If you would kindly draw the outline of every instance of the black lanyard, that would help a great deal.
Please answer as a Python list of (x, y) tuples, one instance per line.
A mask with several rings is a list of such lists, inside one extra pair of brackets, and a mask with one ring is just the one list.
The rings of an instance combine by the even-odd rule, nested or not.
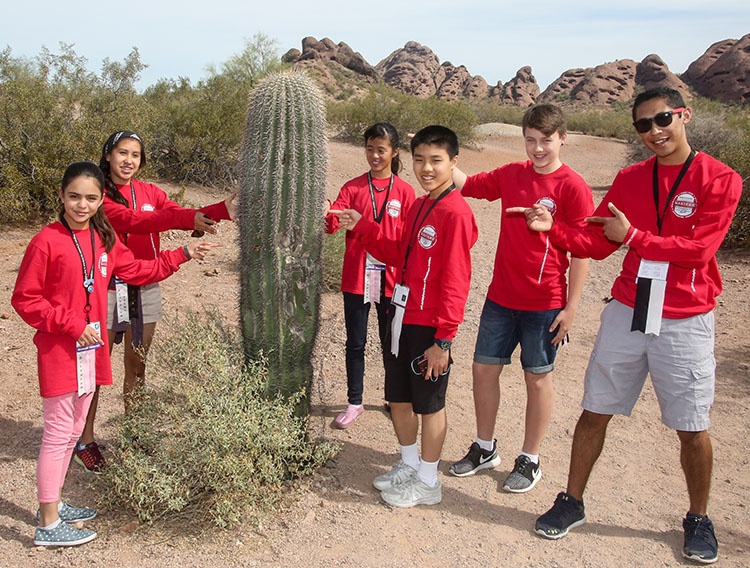
[(94, 230), (93, 226), (89, 224), (92, 246), (92, 261), (91, 270), (87, 271), (86, 261), (82, 250), (75, 234), (63, 216), (61, 222), (71, 235), (81, 261), (83, 273), (83, 286), (86, 292), (86, 304), (84, 309), (86, 316), (86, 322), (90, 323), (89, 314), (91, 310), (90, 299), (90, 294), (93, 293), (94, 285), (95, 246)]
[(682, 167), (667, 197), (662, 214), (659, 214), (659, 195), (658, 172), (658, 160), (655, 158), (653, 170), (653, 193), (656, 210), (658, 233), (660, 236), (664, 218), (666, 215), (669, 204), (675, 196), (678, 187), (696, 155), (696, 151), (691, 148), (690, 155)]
[(386, 188), (380, 189), (377, 188), (373, 185), (371, 172), (367, 172), (368, 183), (372, 204), (374, 221), (379, 224), (382, 220), (394, 181), (394, 177), (393, 172), (391, 175), (389, 185), (388, 183), (386, 196), (384, 200), (379, 214), (378, 215), (376, 204), (375, 195), (375, 191), (381, 192)]
[(402, 273), (402, 286), (405, 280), (405, 275), (409, 254), (416, 240), (415, 232), (418, 232), (424, 224), (428, 216), (441, 199), (450, 193), (456, 187), (452, 183), (448, 188), (441, 193), (432, 203), (426, 212), (421, 221), (419, 221), (419, 216), (424, 205), (430, 199), (424, 199), (420, 205), (411, 228), (407, 245)]

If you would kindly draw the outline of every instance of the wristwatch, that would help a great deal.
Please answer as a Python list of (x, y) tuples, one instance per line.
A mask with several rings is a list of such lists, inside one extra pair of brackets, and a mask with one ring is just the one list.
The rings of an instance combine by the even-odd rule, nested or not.
[(450, 349), (452, 345), (452, 341), (450, 340), (436, 339), (433, 342), (443, 350), (446, 351)]

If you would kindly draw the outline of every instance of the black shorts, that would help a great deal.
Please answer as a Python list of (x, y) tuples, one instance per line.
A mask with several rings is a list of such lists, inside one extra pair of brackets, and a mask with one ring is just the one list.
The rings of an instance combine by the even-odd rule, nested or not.
[(394, 357), (390, 351), (391, 334), (389, 329), (386, 344), (386, 352), (384, 356), (385, 374), (385, 399), (392, 403), (407, 402), (412, 404), (414, 412), (418, 414), (432, 414), (444, 408), (449, 374), (442, 375), (434, 382), (414, 373), (412, 369), (412, 360), (423, 355), (426, 350), (434, 344), (436, 328), (410, 324), (404, 324), (401, 331), (398, 357)]

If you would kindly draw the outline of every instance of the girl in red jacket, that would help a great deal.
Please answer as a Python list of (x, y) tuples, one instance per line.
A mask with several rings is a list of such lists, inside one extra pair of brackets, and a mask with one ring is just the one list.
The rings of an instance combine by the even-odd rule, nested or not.
[(43, 433), (37, 472), (39, 509), (34, 544), (40, 546), (71, 546), (88, 542), (97, 536), (94, 531), (75, 528), (70, 524), (94, 519), (96, 512), (92, 509), (75, 507), (61, 500), (61, 492), (71, 455), (81, 432), (96, 385), (112, 384), (107, 335), (100, 332), (107, 310), (107, 284), (113, 274), (139, 284), (146, 284), (163, 279), (177, 270), (179, 265), (194, 256), (201, 258), (215, 245), (203, 242), (160, 253), (156, 259), (150, 261), (136, 260), (130, 250), (119, 242), (102, 209), (104, 179), (98, 167), (91, 162), (77, 162), (69, 166), (65, 172), (59, 193), (62, 204), (59, 221), (47, 226), (33, 238), (26, 251), (20, 267), (11, 303), (22, 319), (38, 330), (33, 340), (38, 350), (38, 375), (43, 405)]
[[(366, 252), (358, 236), (347, 230), (341, 289), (344, 299), (344, 312), (347, 335), (346, 348), (346, 362), (348, 406), (334, 421), (335, 427), (348, 428), (363, 411), (364, 357), (370, 301), (375, 302), (378, 315), (379, 333), (382, 347), (388, 324), (387, 317), (394, 286), (394, 268), (386, 265)], [(399, 138), (396, 130), (390, 123), (382, 122), (369, 127), (364, 134), (366, 157), (371, 170), (345, 183), (336, 200), (331, 206), (331, 210), (355, 209), (379, 224), (381, 233), (387, 237), (395, 239), (401, 234), (405, 215), (415, 198), (414, 189), (397, 175), (401, 167), (399, 156)], [(326, 218), (326, 232), (334, 234), (340, 227), (337, 215), (329, 213)]]
[[(133, 178), (147, 162), (143, 140), (132, 131), (119, 131), (112, 134), (104, 144), (99, 166), (104, 174), (106, 194), (103, 209), (119, 238), (133, 253), (135, 258), (149, 260), (157, 257), (160, 249), (160, 232), (173, 229), (194, 230), (199, 233), (216, 233), (215, 225), (219, 220), (236, 218), (237, 209), (233, 195), (224, 201), (199, 209), (182, 208), (168, 198), (165, 192), (156, 186)], [(106, 324), (109, 336), (110, 348), (124, 339), (124, 363), (125, 373), (123, 390), (126, 412), (135, 389), (145, 383), (145, 359), (155, 331), (156, 323), (161, 317), (161, 295), (158, 283), (141, 286), (114, 280), (110, 283), (109, 302)], [(90, 472), (98, 473), (105, 463), (94, 435), (94, 425), (98, 401), (98, 389), (94, 396), (81, 439), (75, 449), (75, 460)]]

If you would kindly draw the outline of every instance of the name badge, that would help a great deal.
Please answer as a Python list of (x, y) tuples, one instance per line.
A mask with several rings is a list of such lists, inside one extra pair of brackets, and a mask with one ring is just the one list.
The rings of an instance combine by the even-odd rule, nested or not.
[(408, 300), (409, 294), (410, 289), (406, 286), (397, 283), (394, 287), (392, 300), (391, 301), (392, 304), (399, 307), (405, 308)]
[(128, 289), (127, 283), (115, 276), (115, 286), (116, 300), (117, 318), (119, 322), (129, 322), (130, 320), (129, 314)]
[(382, 284), (382, 277), (386, 269), (386, 265), (367, 252), (365, 267), (364, 278), (364, 287), (363, 300), (365, 304), (373, 301), (379, 304)]
[(666, 281), (669, 266), (669, 262), (661, 261), (653, 261), (642, 259), (640, 263), (637, 276), (640, 278), (646, 278), (654, 280), (659, 280)]
[[(93, 345), (83, 346), (76, 345), (77, 373), (77, 387), (78, 396), (94, 392), (96, 387), (96, 352), (102, 345), (98, 343)], [(93, 328), (101, 338), (101, 329), (100, 322), (92, 322), (87, 325)]]

